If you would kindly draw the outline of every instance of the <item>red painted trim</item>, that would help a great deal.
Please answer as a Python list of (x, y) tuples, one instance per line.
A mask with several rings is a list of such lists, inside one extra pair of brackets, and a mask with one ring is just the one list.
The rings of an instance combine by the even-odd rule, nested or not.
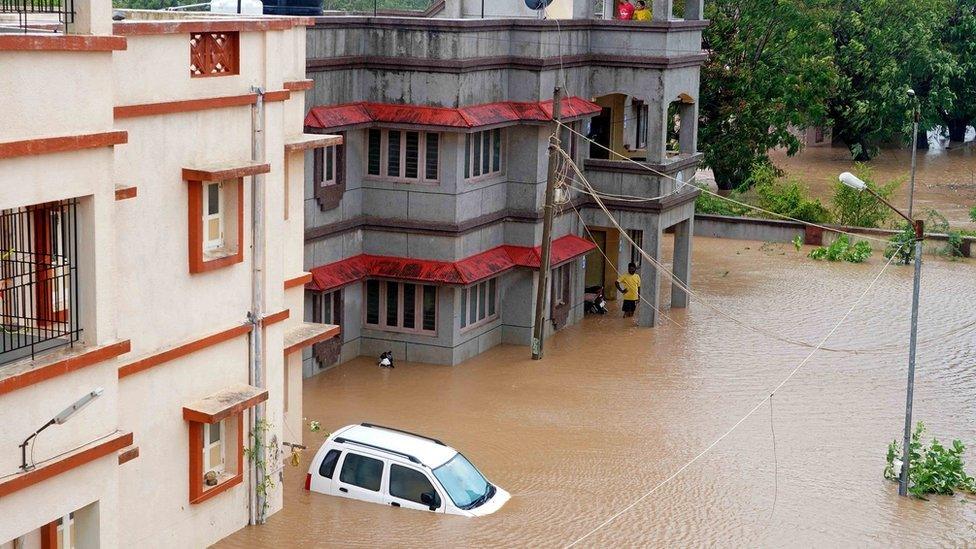
[(122, 36), (95, 36), (73, 35), (19, 35), (15, 34), (5, 35), (0, 34), (0, 51), (66, 51), (89, 52), (107, 52), (125, 50), (127, 46), (126, 38)]
[(137, 197), (137, 187), (133, 187), (129, 187), (121, 188), (115, 190), (115, 200), (118, 201)]
[[(113, 111), (115, 119), (160, 115), (251, 105), (256, 104), (258, 94), (248, 93), (239, 95), (202, 98), (120, 106), (114, 107)], [(290, 99), (290, 91), (285, 89), (265, 92), (265, 101), (272, 102)]]
[(284, 101), (290, 99), (291, 92), (286, 89), (282, 90), (268, 91), (264, 94), (264, 100), (267, 102), (275, 102)]
[(218, 169), (210, 170), (202, 168), (182, 168), (182, 178), (187, 181), (196, 182), (206, 181), (210, 182), (215, 181), (221, 181), (262, 174), (270, 173), (271, 169), (269, 164), (255, 164), (236, 167)]
[(249, 333), (251, 329), (251, 325), (242, 325), (216, 333), (141, 359), (121, 366), (118, 372), (118, 378), (121, 379), (209, 347)]
[(173, 20), (167, 21), (137, 21), (117, 22), (113, 24), (113, 31), (116, 35), (127, 36), (193, 33), (202, 32), (259, 32), (277, 30), (286, 30), (296, 26), (310, 25), (305, 22), (307, 18), (283, 18), (194, 20), (184, 21)]
[(260, 403), (268, 400), (269, 394), (267, 390), (248, 399), (232, 405), (225, 409), (213, 414), (205, 414), (201, 412), (184, 407), (183, 412), (184, 419), (190, 422), (205, 423), (215, 423), (236, 414), (239, 414), (245, 410), (253, 407)]
[(290, 314), (290, 309), (286, 309), (276, 313), (265, 316), (262, 323), (265, 326), (271, 325), (285, 320), (289, 318)]
[(312, 273), (305, 273), (297, 277), (290, 279), (284, 281), (284, 289), (287, 290), (295, 287), (302, 286), (312, 281)]
[(41, 527), (40, 531), (41, 533), (41, 549), (59, 549), (57, 541), (57, 519)]
[(0, 159), (80, 150), (111, 146), (127, 143), (127, 131), (110, 131), (97, 133), (33, 139), (0, 143)]
[(292, 353), (319, 342), (327, 340), (339, 335), (340, 331), (340, 326), (335, 326), (334, 328), (317, 335), (296, 343), (284, 349), (284, 355), (287, 356)]
[(301, 79), (303, 80), (287, 81), (282, 84), (284, 88), (291, 91), (305, 91), (314, 88), (314, 79)]
[(111, 439), (77, 453), (69, 455), (30, 471), (16, 475), (0, 482), (0, 497), (4, 497), (18, 491), (29, 487), (68, 471), (79, 467), (131, 445), (134, 441), (132, 432), (124, 434), (120, 433)]
[(0, 395), (4, 394), (60, 376), (116, 357), (129, 352), (132, 346), (128, 339), (117, 343), (101, 347), (37, 368), (0, 380)]
[(140, 453), (139, 447), (137, 447), (118, 453), (118, 464), (121, 465), (139, 457)]

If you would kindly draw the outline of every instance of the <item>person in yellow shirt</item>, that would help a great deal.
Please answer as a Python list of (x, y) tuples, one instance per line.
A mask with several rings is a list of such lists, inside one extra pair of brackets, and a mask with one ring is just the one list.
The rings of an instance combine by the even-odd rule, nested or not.
[(651, 9), (647, 7), (646, 1), (642, 0), (638, 0), (636, 4), (636, 9), (633, 16), (633, 20), (638, 21), (652, 21), (652, 13)]
[(616, 282), (616, 286), (619, 292), (623, 293), (623, 305), (622, 309), (625, 317), (632, 317), (636, 311), (637, 301), (639, 298), (639, 293), (641, 282), (640, 274), (636, 274), (637, 266), (632, 261), (628, 266), (628, 274), (620, 276)]

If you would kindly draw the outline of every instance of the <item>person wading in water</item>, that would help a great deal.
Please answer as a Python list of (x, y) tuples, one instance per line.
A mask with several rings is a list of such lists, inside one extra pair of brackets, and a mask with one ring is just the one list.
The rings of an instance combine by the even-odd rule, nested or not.
[(622, 309), (625, 317), (633, 317), (636, 310), (641, 282), (640, 274), (636, 274), (637, 268), (635, 263), (632, 262), (628, 264), (628, 274), (620, 276), (615, 284), (619, 292), (623, 293), (623, 305)]

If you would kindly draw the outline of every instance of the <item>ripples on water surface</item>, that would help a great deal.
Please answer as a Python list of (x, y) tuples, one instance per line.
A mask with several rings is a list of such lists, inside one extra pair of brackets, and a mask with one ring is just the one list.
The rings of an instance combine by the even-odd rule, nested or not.
[[(589, 319), (549, 341), (545, 361), (532, 362), (525, 347), (499, 347), (456, 368), (397, 363), (395, 371), (381, 371), (370, 358), (357, 360), (305, 381), (305, 416), (320, 420), (326, 430), (365, 420), (397, 426), (440, 438), (464, 452), (490, 479), (511, 492), (514, 498), (497, 514), (478, 520), (421, 513), (303, 492), (307, 462), (286, 471), (285, 508), (260, 528), (247, 528), (220, 543), (223, 547), (290, 546), (401, 546), (424, 547), (499, 546), (559, 547), (573, 541), (670, 475), (743, 416), (809, 352), (737, 327), (695, 302), (688, 311), (670, 311), (676, 322), (653, 330), (634, 328), (616, 315)], [(827, 346), (861, 351), (819, 352), (774, 399), (779, 491), (773, 516), (773, 456), (769, 407), (765, 407), (683, 474), (586, 541), (581, 546), (713, 546), (725, 547), (976, 546), (976, 497), (938, 497), (927, 503), (897, 497), (897, 486), (881, 478), (886, 444), (902, 430), (911, 268), (892, 266), (866, 300)], [(694, 285), (711, 303), (743, 319), (772, 328), (783, 335), (816, 343), (857, 298), (883, 263), (878, 253), (864, 265), (814, 263), (789, 247), (699, 238), (695, 242)], [(930, 260), (924, 270), (915, 418), (926, 422), (933, 436), (966, 440), (970, 471), (976, 469), (976, 326), (976, 276), (973, 263)], [(320, 433), (305, 435), (311, 454), (325, 439)]]

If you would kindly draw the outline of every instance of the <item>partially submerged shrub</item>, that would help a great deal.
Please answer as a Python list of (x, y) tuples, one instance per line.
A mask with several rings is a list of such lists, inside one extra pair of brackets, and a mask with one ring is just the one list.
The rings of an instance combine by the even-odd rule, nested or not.
[(831, 220), (830, 212), (819, 200), (808, 198), (806, 189), (795, 179), (780, 180), (774, 167), (767, 164), (757, 164), (754, 168), (749, 180), (758, 198), (758, 206), (773, 213), (799, 220), (814, 223), (825, 223)]
[[(953, 440), (951, 446), (946, 446), (933, 438), (929, 446), (923, 446), (921, 439), (925, 431), (924, 423), (919, 422), (913, 432), (909, 446), (910, 460), (908, 492), (922, 499), (928, 494), (952, 495), (956, 490), (976, 494), (976, 479), (966, 473), (963, 456), (967, 447), (959, 440)], [(888, 445), (884, 475), (887, 480), (899, 481), (903, 448), (897, 440)]]
[(900, 232), (896, 234), (889, 239), (889, 243), (884, 253), (884, 257), (888, 259), (897, 254), (897, 262), (907, 265), (913, 261), (915, 253), (915, 248), (914, 243), (916, 238), (914, 228), (906, 222), (901, 224)]
[(847, 235), (842, 235), (826, 247), (822, 246), (814, 249), (809, 253), (809, 257), (816, 260), (839, 261), (844, 261), (854, 263), (861, 263), (867, 260), (870, 256), (872, 252), (870, 244), (865, 241), (859, 241), (852, 245)]

